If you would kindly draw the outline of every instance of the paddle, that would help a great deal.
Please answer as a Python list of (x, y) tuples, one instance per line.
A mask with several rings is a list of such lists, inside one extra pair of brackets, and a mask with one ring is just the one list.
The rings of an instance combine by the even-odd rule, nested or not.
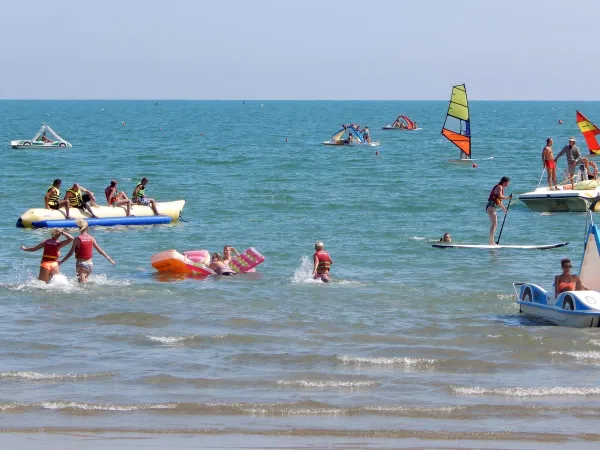
[(508, 215), (508, 210), (509, 210), (512, 199), (512, 193), (509, 197), (509, 201), (507, 207), (506, 212), (504, 216), (500, 232), (497, 240), (496, 243), (498, 245), (500, 240), (503, 229), (507, 215)]

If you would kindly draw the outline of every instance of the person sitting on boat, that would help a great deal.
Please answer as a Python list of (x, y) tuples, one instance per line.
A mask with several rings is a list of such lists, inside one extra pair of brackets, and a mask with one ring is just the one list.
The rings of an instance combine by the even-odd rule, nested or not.
[(579, 276), (574, 274), (571, 274), (572, 264), (571, 260), (569, 258), (565, 258), (561, 260), (562, 274), (555, 276), (555, 296), (558, 297), (562, 292), (569, 291), (573, 291), (588, 290), (583, 284)]
[(228, 266), (223, 260), (219, 254), (215, 252), (212, 254), (211, 263), (209, 264), (209, 268), (216, 272), (219, 275), (229, 276), (235, 274), (235, 271)]
[(145, 195), (145, 188), (148, 182), (148, 178), (144, 177), (134, 190), (132, 195), (132, 199), (133, 203), (136, 203), (145, 206), (150, 206), (155, 215), (159, 215), (156, 204), (155, 199), (149, 198)]
[(343, 141), (344, 143), (344, 145), (348, 145), (354, 141), (354, 139), (351, 133), (348, 133), (348, 134), (347, 138)]
[(452, 242), (452, 239), (450, 234), (445, 232), (441, 239), (440, 237), (440, 242), (444, 242), (448, 243)]
[(238, 256), (240, 255), (238, 251), (233, 247), (228, 245), (225, 245), (223, 251), (223, 257), (222, 259), (225, 264), (229, 264), (232, 258), (231, 252), (233, 251)]
[(582, 158), (581, 161), (584, 165), (588, 180), (596, 180), (598, 175), (598, 168), (595, 162), (592, 161), (587, 158)]
[(46, 132), (43, 132), (41, 136), (36, 140), (45, 143), (50, 143), (54, 142), (52, 141), (46, 137)]
[(556, 163), (554, 159), (553, 152), (553, 141), (551, 138), (547, 138), (547, 142), (544, 148), (542, 153), (542, 157), (543, 167), (546, 169), (548, 177), (548, 184), (549, 190), (557, 190), (556, 171)]
[(313, 279), (320, 279), (324, 282), (329, 282), (330, 278), (329, 273), (331, 264), (334, 264), (328, 252), (324, 251), (324, 244), (321, 240), (315, 243), (315, 253), (313, 256), (314, 263), (313, 272)]
[(95, 205), (95, 198), (93, 192), (81, 186), (77, 183), (74, 183), (71, 188), (68, 189), (64, 199), (68, 202), (66, 205), (66, 217), (70, 219), (70, 208), (78, 208), (87, 210), (92, 218), (97, 218), (92, 209), (90, 203)]
[(59, 263), (60, 266), (71, 257), (74, 252), (76, 256), (76, 271), (79, 283), (86, 283), (90, 274), (92, 273), (94, 265), (92, 260), (94, 248), (112, 264), (116, 264), (114, 260), (110, 258), (98, 244), (95, 239), (95, 238), (88, 234), (89, 225), (84, 219), (77, 219), (76, 223), (81, 235), (76, 237), (69, 252)]
[(494, 238), (497, 225), (497, 217), (496, 208), (501, 207), (506, 215), (507, 209), (502, 202), (502, 200), (512, 198), (512, 194), (509, 196), (504, 196), (504, 189), (510, 184), (510, 177), (503, 176), (497, 185), (494, 186), (490, 193), (486, 207), (486, 211), (489, 217), (491, 225), (489, 235), (489, 245), (496, 245)]
[[(60, 179), (54, 179), (52, 186), (48, 189), (44, 198), (45, 206), (46, 209), (58, 210), (62, 207), (68, 207), (68, 200), (60, 200), (60, 189), (62, 182)], [(68, 215), (67, 213), (67, 218), (69, 218)]]
[(111, 180), (110, 184), (105, 190), (105, 194), (107, 199), (108, 205), (113, 207), (118, 206), (126, 205), (126, 215), (130, 217), (132, 202), (126, 195), (123, 191), (119, 192), (117, 190), (117, 180)]
[(567, 160), (568, 164), (569, 177), (572, 189), (574, 186), (574, 174), (578, 164), (580, 163), (581, 155), (580, 149), (575, 145), (576, 141), (573, 136), (569, 138), (568, 145), (563, 148), (559, 153), (554, 160), (556, 162), (562, 155), (566, 155)]
[[(60, 256), (60, 249), (73, 241), (75, 238), (68, 233), (58, 228), (56, 228), (51, 230), (51, 238), (44, 241), (35, 246), (30, 247), (20, 246), (21, 250), (32, 252), (43, 248), (43, 253), (40, 265), (38, 279), (48, 284), (52, 277), (60, 273), (59, 264), (57, 260)], [(61, 235), (67, 239), (61, 241), (58, 240)]]

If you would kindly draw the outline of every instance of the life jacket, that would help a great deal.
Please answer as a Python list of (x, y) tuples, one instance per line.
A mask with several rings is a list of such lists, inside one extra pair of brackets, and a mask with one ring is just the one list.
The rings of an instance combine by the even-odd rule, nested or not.
[(135, 190), (134, 189), (134, 193), (132, 196), (135, 200), (136, 196), (137, 198), (141, 198), (145, 197), (145, 188), (140, 182), (136, 187), (136, 189), (141, 186), (141, 187), (137, 192), (137, 194), (135, 194)]
[(44, 242), (43, 254), (42, 257), (42, 262), (52, 261), (52, 262), (57, 260), (60, 255), (60, 244), (57, 240), (49, 239)]
[(75, 191), (71, 188), (70, 188), (66, 191), (72, 194), (73, 194), (69, 199), (69, 203), (71, 207), (77, 207), (83, 203), (82, 194), (81, 195), (81, 190), (77, 191)]
[(488, 198), (488, 202), (493, 202), (497, 205), (500, 205), (501, 203), (501, 198), (495, 194), (495, 191), (496, 187), (501, 186), (500, 184), (496, 184), (492, 189)]
[(80, 259), (92, 259), (93, 239), (90, 235), (86, 234), (79, 235), (80, 244), (77, 253), (76, 257)]
[(54, 189), (56, 193), (49, 196), (48, 203), (50, 205), (57, 205), (59, 204), (60, 196), (60, 190), (54, 186), (51, 186), (47, 191), (47, 193)]
[(313, 255), (318, 258), (317, 273), (322, 274), (320, 273), (325, 273), (329, 271), (331, 264), (331, 259), (329, 253), (324, 250), (319, 250)]
[(112, 186), (108, 186), (105, 190), (105, 195), (108, 203), (111, 205), (116, 201), (116, 196), (117, 198), (116, 192), (114, 193), (116, 194), (111, 197), (110, 195), (111, 189), (112, 191)]

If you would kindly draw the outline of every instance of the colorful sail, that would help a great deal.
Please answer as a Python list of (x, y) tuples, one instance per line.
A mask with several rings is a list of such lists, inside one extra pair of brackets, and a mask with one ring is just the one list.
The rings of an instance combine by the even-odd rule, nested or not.
[(600, 134), (600, 129), (594, 124), (586, 118), (583, 114), (576, 110), (576, 120), (579, 127), (585, 139), (589, 149), (590, 154), (600, 154), (600, 146), (597, 141), (595, 137), (596, 135)]
[(409, 118), (408, 117), (404, 115), (400, 115), (398, 119), (403, 119), (406, 125), (406, 129), (409, 130), (414, 130), (416, 127), (415, 123)]
[(453, 86), (452, 93), (445, 122), (441, 133), (461, 150), (461, 160), (466, 154), (466, 159), (471, 159), (471, 144), (470, 119), (466, 89), (465, 84)]

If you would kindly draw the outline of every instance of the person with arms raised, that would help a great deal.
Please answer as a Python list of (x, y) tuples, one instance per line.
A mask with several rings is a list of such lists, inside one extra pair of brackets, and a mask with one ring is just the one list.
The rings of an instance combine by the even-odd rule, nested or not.
[[(51, 238), (44, 241), (35, 246), (29, 247), (21, 246), (21, 250), (32, 252), (43, 248), (43, 253), (40, 265), (38, 279), (47, 283), (52, 279), (52, 277), (60, 273), (58, 259), (60, 256), (60, 249), (73, 241), (75, 239), (70, 234), (58, 228), (56, 228), (51, 230)], [(58, 240), (61, 235), (67, 239), (61, 241)]]

